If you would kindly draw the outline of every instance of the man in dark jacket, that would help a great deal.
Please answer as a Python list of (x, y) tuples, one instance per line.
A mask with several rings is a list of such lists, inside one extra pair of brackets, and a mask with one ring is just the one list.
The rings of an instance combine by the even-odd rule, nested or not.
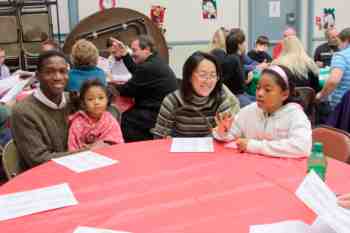
[(327, 42), (322, 44), (318, 47), (316, 48), (314, 56), (314, 59), (318, 66), (321, 68), (331, 65), (331, 61), (333, 54), (339, 50), (338, 47), (338, 42), (337, 37), (338, 33), (335, 28), (331, 28), (326, 31), (325, 34), (327, 41)]
[(122, 114), (122, 121), (121, 125), (124, 138), (126, 142), (146, 140), (153, 139), (153, 135), (149, 131), (154, 127), (156, 120), (163, 98), (168, 94), (176, 90), (177, 86), (175, 75), (167, 63), (160, 58), (155, 50), (154, 41), (148, 36), (142, 35), (131, 42), (132, 56), (129, 55), (125, 46), (119, 41), (117, 41), (120, 50), (122, 54), (124, 63), (132, 75), (132, 78), (127, 82), (125, 84), (116, 86), (121, 96), (133, 97), (135, 101), (135, 105), (133, 107)]

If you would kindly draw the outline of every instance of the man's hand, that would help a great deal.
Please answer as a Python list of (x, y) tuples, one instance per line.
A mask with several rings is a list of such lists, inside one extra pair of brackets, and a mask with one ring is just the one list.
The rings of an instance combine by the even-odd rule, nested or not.
[(118, 40), (118, 39), (111, 37), (110, 39), (112, 42), (112, 46), (115, 50), (115, 56), (117, 57), (121, 57), (127, 55), (128, 52), (127, 47), (123, 42)]
[(316, 63), (319, 68), (323, 68), (324, 67), (324, 63), (320, 61), (316, 61)]

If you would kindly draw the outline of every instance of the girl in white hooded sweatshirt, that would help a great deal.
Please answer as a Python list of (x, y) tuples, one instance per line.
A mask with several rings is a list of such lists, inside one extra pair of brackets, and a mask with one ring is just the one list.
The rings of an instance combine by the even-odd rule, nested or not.
[(238, 151), (280, 157), (288, 157), (295, 158), (308, 156), (311, 152), (312, 142), (312, 134), (310, 122), (304, 112), (302, 106), (294, 102), (295, 96), (294, 85), (292, 79), (292, 75), (288, 68), (278, 65), (272, 65), (262, 71), (256, 92), (256, 103), (253, 103), (240, 110), (234, 119), (228, 114), (217, 115), (217, 127), (213, 129), (213, 135), (217, 140), (226, 141), (236, 140)]

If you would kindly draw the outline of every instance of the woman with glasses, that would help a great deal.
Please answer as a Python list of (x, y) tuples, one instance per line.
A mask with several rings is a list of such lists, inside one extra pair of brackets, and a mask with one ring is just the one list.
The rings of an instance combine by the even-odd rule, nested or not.
[(211, 135), (211, 129), (215, 127), (215, 116), (220, 113), (227, 113), (234, 114), (239, 111), (239, 103), (236, 97), (222, 83), (221, 70), (216, 58), (209, 54), (202, 52), (194, 52), (186, 61), (183, 68), (183, 79), (181, 88), (165, 97), (162, 103), (155, 127), (152, 131), (156, 138), (160, 138), (169, 136), (176, 137), (199, 137)]

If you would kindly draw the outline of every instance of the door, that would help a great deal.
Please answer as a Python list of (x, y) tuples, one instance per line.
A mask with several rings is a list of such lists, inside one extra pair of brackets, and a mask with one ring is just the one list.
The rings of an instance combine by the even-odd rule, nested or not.
[(263, 35), (267, 36), (269, 39), (272, 47), (281, 39), (283, 35), (283, 31), (289, 26), (294, 28), (298, 34), (299, 30), (300, 14), (299, 5), (302, 0), (250, 0), (249, 12), (250, 16), (249, 25), (249, 47), (253, 48), (256, 40), (258, 36)]

